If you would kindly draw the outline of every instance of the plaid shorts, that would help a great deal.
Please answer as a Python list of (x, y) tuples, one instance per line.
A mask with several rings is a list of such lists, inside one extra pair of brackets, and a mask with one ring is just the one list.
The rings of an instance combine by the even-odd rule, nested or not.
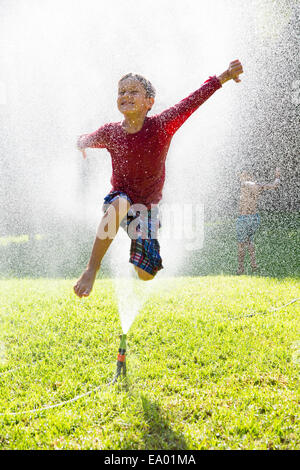
[[(130, 256), (129, 262), (150, 274), (155, 276), (158, 271), (163, 268), (162, 264), (162, 260), (160, 256), (160, 246), (157, 237), (157, 233), (160, 226), (158, 206), (154, 206), (151, 210), (135, 210), (134, 206), (129, 209), (127, 214), (122, 221), (120, 225), (128, 234), (131, 239)], [(104, 198), (103, 210), (105, 213), (110, 204), (118, 198), (121, 197), (126, 198), (132, 207), (132, 202), (125, 192), (117, 191), (113, 191)]]

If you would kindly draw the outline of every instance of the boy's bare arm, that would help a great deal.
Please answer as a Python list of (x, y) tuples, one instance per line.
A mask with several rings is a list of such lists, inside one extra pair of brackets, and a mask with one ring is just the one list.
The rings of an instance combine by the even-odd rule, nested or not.
[(217, 77), (222, 85), (226, 82), (232, 79), (237, 83), (241, 81), (239, 77), (239, 75), (243, 73), (243, 68), (241, 63), (239, 60), (235, 60), (231, 62), (230, 62), (229, 66), (227, 70)]
[(280, 182), (280, 169), (278, 168), (276, 168), (275, 175), (275, 179), (272, 183), (262, 184), (261, 186), (262, 190), (273, 190), (277, 188), (279, 186)]

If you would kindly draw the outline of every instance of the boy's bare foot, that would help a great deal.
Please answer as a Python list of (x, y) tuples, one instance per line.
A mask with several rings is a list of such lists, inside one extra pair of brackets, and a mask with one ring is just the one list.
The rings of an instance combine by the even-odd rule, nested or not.
[(77, 296), (81, 298), (81, 297), (86, 296), (86, 297), (91, 293), (96, 276), (97, 272), (97, 270), (87, 268), (83, 273), (74, 286), (74, 291)]

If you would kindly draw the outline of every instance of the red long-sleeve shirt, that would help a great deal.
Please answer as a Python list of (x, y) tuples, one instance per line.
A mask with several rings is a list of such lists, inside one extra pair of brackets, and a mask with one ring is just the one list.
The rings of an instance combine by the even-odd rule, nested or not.
[(132, 134), (125, 132), (120, 122), (106, 124), (91, 134), (82, 136), (79, 141), (80, 148), (106, 148), (111, 155), (112, 163), (112, 176), (111, 180), (112, 190), (125, 192), (129, 196), (133, 203), (143, 204), (148, 207), (159, 202), (162, 197), (162, 192), (165, 179), (165, 161), (172, 137), (175, 133), (192, 113), (218, 89), (222, 86), (220, 82), (215, 76), (208, 79), (200, 88), (174, 106), (157, 115), (146, 117), (143, 126), (140, 131)]

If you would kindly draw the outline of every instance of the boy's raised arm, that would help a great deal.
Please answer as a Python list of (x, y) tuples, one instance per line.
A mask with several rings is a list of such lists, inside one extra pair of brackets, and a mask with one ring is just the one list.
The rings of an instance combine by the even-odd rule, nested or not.
[(237, 82), (240, 82), (239, 75), (244, 72), (242, 66), (239, 60), (231, 62), (227, 70), (217, 77), (215, 76), (209, 78), (200, 88), (178, 103), (174, 106), (164, 111), (159, 115), (163, 124), (165, 131), (169, 134), (173, 135), (193, 112), (197, 110), (215, 91), (221, 88), (222, 84), (232, 79)]
[(262, 184), (261, 186), (262, 190), (273, 190), (277, 188), (279, 186), (280, 182), (280, 169), (278, 168), (276, 168), (275, 175), (275, 179), (272, 183)]
[(220, 75), (218, 77), (219, 80), (222, 85), (226, 82), (232, 79), (233, 80), (237, 83), (241, 82), (239, 75), (243, 73), (243, 69), (242, 65), (239, 60), (235, 60), (231, 62), (230, 63), (228, 69)]

